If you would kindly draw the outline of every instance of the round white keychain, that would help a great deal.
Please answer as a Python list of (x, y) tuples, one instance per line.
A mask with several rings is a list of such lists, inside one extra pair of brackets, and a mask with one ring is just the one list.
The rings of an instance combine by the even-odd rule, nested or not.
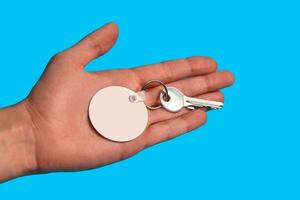
[(119, 86), (109, 86), (98, 91), (93, 97), (90, 103), (89, 110), (89, 117), (92, 124), (96, 131), (104, 137), (110, 140), (120, 142), (124, 142), (132, 140), (136, 138), (143, 133), (147, 126), (148, 122), (148, 111), (146, 106), (142, 98), (135, 92), (127, 88)]

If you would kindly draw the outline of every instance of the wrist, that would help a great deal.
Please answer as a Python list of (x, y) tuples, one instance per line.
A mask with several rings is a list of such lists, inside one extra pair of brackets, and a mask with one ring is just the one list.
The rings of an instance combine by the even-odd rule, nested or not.
[(17, 105), (5, 108), (0, 110), (0, 182), (13, 178), (27, 174), (35, 171), (37, 167), (35, 152), (35, 146), (34, 127), (30, 115), (27, 111), (26, 102), (22, 102)]

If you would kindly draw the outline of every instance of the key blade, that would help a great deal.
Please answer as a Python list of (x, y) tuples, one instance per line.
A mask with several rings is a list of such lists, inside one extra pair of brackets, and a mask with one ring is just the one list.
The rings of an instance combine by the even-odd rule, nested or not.
[(190, 106), (199, 107), (206, 107), (216, 109), (221, 109), (223, 107), (223, 103), (214, 101), (200, 100), (202, 101), (197, 100), (199, 101), (189, 101), (189, 100), (186, 102), (190, 104)]
[(185, 97), (185, 107), (197, 107), (195, 108), (199, 107), (203, 107), (215, 109), (221, 109), (223, 107), (223, 103), (221, 102), (207, 100), (194, 98), (189, 97)]

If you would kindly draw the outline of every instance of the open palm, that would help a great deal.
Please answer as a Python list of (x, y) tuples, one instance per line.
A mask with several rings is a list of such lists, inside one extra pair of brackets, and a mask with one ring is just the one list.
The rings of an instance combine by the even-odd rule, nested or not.
[[(134, 140), (123, 143), (119, 143), (107, 140), (98, 134), (90, 124), (88, 116), (88, 108), (90, 100), (95, 93), (100, 89), (108, 86), (117, 85), (126, 87), (134, 91), (139, 91), (146, 82), (151, 79), (157, 79), (178, 88), (187, 95), (213, 100), (223, 101), (223, 95), (218, 90), (233, 83), (233, 77), (229, 71), (216, 72), (216, 64), (212, 59), (205, 57), (193, 57), (165, 62), (136, 68), (95, 72), (87, 72), (83, 69), (90, 61), (100, 56), (109, 50), (116, 41), (118, 34), (118, 30), (115, 24), (110, 23), (91, 34), (69, 49), (58, 54), (51, 59), (42, 77), (29, 96), (24, 102), (31, 117), (34, 136), (37, 170), (43, 171), (66, 170), (79, 170), (97, 167), (117, 161), (133, 155), (143, 149), (154, 144), (170, 139), (200, 126), (206, 122), (206, 113), (202, 109), (191, 111), (183, 110), (177, 113), (170, 113), (162, 109), (148, 112), (149, 116), (148, 127), (141, 136)], [(147, 104), (156, 105), (161, 87), (154, 87), (147, 91)]]

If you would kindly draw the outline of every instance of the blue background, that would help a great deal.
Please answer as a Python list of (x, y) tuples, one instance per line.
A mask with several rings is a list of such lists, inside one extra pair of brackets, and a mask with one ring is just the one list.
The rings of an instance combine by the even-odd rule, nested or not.
[(226, 96), (226, 105), (222, 111), (209, 113), (209, 121), (205, 126), (176, 139), (153, 147), (127, 160), (94, 170), (72, 173), (56, 173), (23, 177), (0, 185), (0, 199), (154, 199), (295, 199), (300, 199), (299, 128), (299, 62), (299, 30), (300, 8), (296, 1), (210, 1), (156, 1), (91, 1), (87, 0), (80, 2), (51, 0), (53, 1), (1, 1), (0, 6), (0, 59), (0, 107), (11, 105), (25, 98), (43, 71), (50, 57), (55, 53), (68, 47), (90, 32), (109, 21), (114, 21), (120, 26), (120, 37), (114, 49), (108, 54), (90, 64), (88, 69), (107, 69), (117, 67), (130, 67), (193, 55), (206, 55), (215, 58), (219, 64), (219, 68), (232, 70), (236, 77), (236, 84), (232, 88), (223, 90)]

